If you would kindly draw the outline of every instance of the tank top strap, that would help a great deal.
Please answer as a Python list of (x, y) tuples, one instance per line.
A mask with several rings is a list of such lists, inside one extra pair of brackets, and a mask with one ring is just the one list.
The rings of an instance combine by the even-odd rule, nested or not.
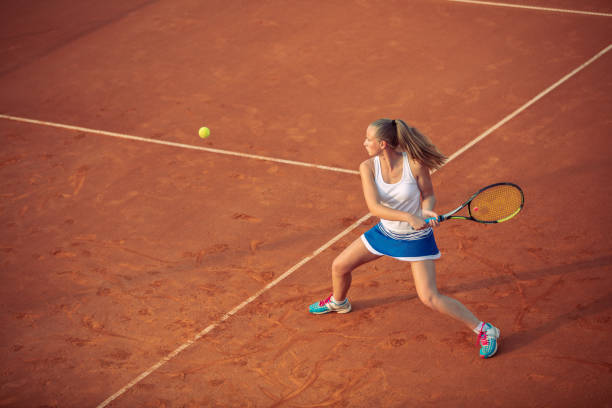
[(402, 152), (403, 160), (403, 168), (402, 181), (409, 181), (411, 178), (411, 172), (406, 152)]
[(375, 180), (380, 183), (381, 179), (382, 181), (382, 176), (380, 160), (379, 156), (375, 156), (374, 158), (375, 170)]
[(402, 181), (415, 182), (416, 180), (411, 170), (407, 152), (402, 152), (403, 156), (403, 172)]

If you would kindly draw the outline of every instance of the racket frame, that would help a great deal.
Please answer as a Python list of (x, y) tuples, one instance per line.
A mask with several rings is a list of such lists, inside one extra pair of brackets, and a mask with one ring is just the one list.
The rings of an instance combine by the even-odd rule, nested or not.
[[(438, 216), (438, 222), (441, 222), (450, 219), (470, 220), (476, 222), (488, 224), (492, 224), (504, 222), (512, 218), (521, 211), (524, 205), (524, 194), (521, 188), (516, 184), (509, 182), (500, 182), (498, 183), (492, 184), (482, 188), (475, 193), (466, 201), (462, 205), (451, 211)], [(471, 212), (471, 204), (472, 200), (485, 190), (501, 185), (509, 185), (515, 187), (521, 193), (521, 203), (518, 209), (510, 215), (500, 220), (489, 221), (479, 220), (472, 217)], [(469, 215), (470, 216), (455, 216), (454, 214), (467, 206)], [(434, 218), (427, 218), (426, 223)]]

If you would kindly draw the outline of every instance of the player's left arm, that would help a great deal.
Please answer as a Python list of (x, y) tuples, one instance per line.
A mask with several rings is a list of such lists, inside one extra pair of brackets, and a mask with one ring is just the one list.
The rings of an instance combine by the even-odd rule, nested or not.
[(437, 219), (431, 221), (431, 224), (438, 225), (437, 217), (439, 216), (433, 211), (436, 201), (433, 185), (429, 168), (416, 161), (411, 161), (411, 167), (421, 194), (421, 206), (423, 211), (422, 213), (424, 218), (433, 217)]

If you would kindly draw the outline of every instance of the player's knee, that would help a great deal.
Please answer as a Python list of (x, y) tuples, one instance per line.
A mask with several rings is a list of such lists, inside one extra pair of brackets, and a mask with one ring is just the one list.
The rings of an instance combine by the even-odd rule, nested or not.
[(427, 292), (419, 294), (419, 298), (424, 305), (436, 311), (438, 302), (437, 303), (439, 296), (440, 296), (438, 292), (431, 291), (427, 291)]
[(351, 272), (349, 265), (347, 265), (340, 257), (336, 257), (338, 258), (335, 258), (332, 264), (332, 273), (337, 276), (345, 275)]

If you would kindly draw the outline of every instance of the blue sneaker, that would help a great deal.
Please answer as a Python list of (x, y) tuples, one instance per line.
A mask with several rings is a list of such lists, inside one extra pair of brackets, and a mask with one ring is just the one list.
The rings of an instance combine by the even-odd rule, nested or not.
[(485, 323), (480, 330), (478, 337), (481, 348), (480, 349), (480, 356), (483, 358), (489, 358), (493, 356), (497, 352), (498, 346), (498, 340), (500, 336), (500, 330), (489, 323)]
[(319, 302), (316, 302), (309, 306), (309, 312), (313, 314), (323, 314), (332, 312), (343, 313), (347, 313), (351, 311), (351, 305), (347, 297), (343, 302), (338, 303), (332, 299), (332, 294), (329, 297)]

